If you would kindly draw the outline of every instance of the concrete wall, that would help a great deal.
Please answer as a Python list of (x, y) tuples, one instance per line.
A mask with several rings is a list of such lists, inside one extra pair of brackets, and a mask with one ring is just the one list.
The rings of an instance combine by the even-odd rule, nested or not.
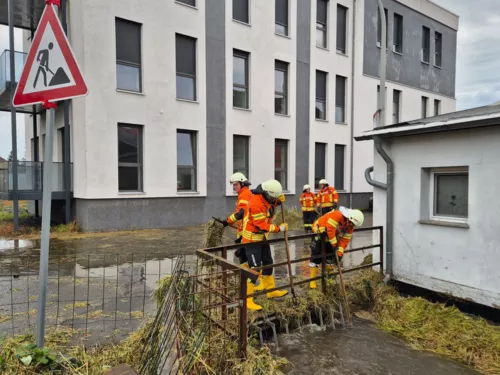
[[(497, 198), (497, 187), (500, 181), (497, 173), (500, 157), (500, 126), (466, 131), (404, 137), (385, 142), (384, 147), (394, 161), (395, 171), (394, 190), (395, 194), (394, 227), (394, 275), (395, 279), (435, 291), (449, 293), (454, 296), (497, 308), (500, 308), (500, 275), (498, 268), (500, 257), (498, 246), (500, 239), (498, 215), (500, 208), (500, 202)], [(422, 174), (422, 168), (456, 167), (465, 166), (469, 168), (468, 228), (462, 228), (420, 224), (426, 203), (425, 197), (426, 181)], [(385, 191), (376, 188), (374, 192), (374, 225), (385, 225), (386, 215), (385, 207), (386, 197)], [(374, 180), (386, 182), (385, 162), (376, 154), (375, 161)], [(379, 258), (375, 251), (374, 258)]]
[[(420, 13), (433, 10), (427, 1), (421, 1), (422, 5), (416, 6), (412, 9), (394, 0), (384, 0), (384, 7), (388, 10), (387, 79), (395, 82), (453, 98), (455, 97), (456, 58), (458, 17), (450, 15), (449, 19), (443, 18), (440, 22), (429, 17), (439, 17), (440, 8), (434, 6), (436, 13)], [(380, 47), (377, 46), (378, 4), (377, 0), (364, 0), (365, 4), (364, 22), (365, 26), (364, 41), (364, 75), (379, 77)], [(393, 52), (394, 12), (403, 16), (403, 54)], [(430, 64), (423, 63), (421, 58), (422, 36), (422, 26), (430, 27)], [(434, 54), (435, 50), (434, 35), (435, 30), (442, 34), (442, 67), (434, 67)]]

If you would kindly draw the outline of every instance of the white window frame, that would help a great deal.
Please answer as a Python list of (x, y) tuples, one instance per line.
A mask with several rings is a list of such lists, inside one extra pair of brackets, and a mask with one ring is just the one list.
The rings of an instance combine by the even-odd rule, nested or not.
[(452, 174), (456, 175), (457, 174), (467, 175), (469, 178), (469, 171), (468, 167), (457, 167), (453, 168), (441, 168), (431, 169), (430, 174), (429, 204), (429, 216), (430, 220), (444, 222), (457, 223), (461, 223), (468, 224), (469, 214), (466, 218), (460, 217), (437, 215), (434, 214), (434, 209), (437, 197), (436, 194), (436, 188), (435, 184), (436, 176), (441, 175)]

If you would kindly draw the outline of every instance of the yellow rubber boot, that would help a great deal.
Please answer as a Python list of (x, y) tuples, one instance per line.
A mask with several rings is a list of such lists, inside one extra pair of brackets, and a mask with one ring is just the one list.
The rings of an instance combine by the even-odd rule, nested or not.
[[(266, 289), (271, 289), (275, 288), (275, 280), (273, 275), (268, 276), (264, 275), (262, 276), (264, 283), (265, 290)], [(277, 291), (270, 292), (265, 295), (269, 298), (277, 298), (282, 297), (288, 294), (288, 290), (275, 290)]]
[[(250, 310), (254, 311), (258, 311), (262, 310), (262, 307), (254, 302), (253, 299), (253, 297), (247, 297), (247, 309)], [(250, 295), (254, 293), (254, 284), (250, 282), (247, 282), (247, 294)]]
[[(310, 277), (312, 278), (317, 277), (318, 273), (318, 267), (310, 267)], [(317, 287), (316, 281), (311, 281), (309, 285), (310, 289), (316, 289)]]
[(262, 275), (262, 273), (261, 271), (257, 282), (254, 288), (255, 291), (261, 291), (265, 289), (264, 283)]

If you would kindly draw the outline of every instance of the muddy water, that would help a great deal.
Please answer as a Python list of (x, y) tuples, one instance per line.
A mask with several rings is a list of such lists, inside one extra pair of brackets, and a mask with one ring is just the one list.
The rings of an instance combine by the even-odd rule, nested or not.
[[(141, 316), (134, 320), (137, 311), (154, 312), (155, 305), (150, 296), (159, 278), (170, 274), (178, 255), (188, 255), (187, 262), (195, 262), (194, 252), (201, 246), (204, 235), (202, 227), (94, 235), (84, 235), (74, 240), (51, 240), (47, 316), (49, 325), (59, 324), (88, 330), (90, 343), (97, 342), (104, 337), (121, 330), (121, 337), (138, 327)], [(306, 329), (280, 338), (279, 354), (288, 358), (291, 363), (285, 371), (289, 374), (416, 374), (474, 374), (455, 364), (429, 354), (413, 351), (402, 342), (362, 322), (357, 322), (352, 330), (319, 330), (310, 332)], [(14, 240), (8, 241), (0, 240), (0, 333), (22, 330), (35, 324), (38, 293), (38, 273), (39, 241)], [(309, 253), (308, 240), (290, 241), (291, 258), (307, 257)], [(345, 255), (344, 262), (346, 267), (358, 266), (372, 250), (367, 250)], [(372, 232), (362, 232), (354, 235), (352, 244), (355, 248), (372, 244)], [(292, 271), (294, 275), (309, 275), (309, 261), (293, 264)], [(284, 243), (271, 247), (276, 261), (286, 261), (286, 255)], [(277, 279), (287, 278), (287, 266), (275, 269)], [(225, 234), (224, 243), (232, 245), (234, 233), (228, 228)], [(366, 226), (371, 226), (371, 215), (366, 215)], [(235, 260), (233, 252), (228, 253), (229, 260)], [(289, 235), (302, 234), (302, 231), (291, 231)], [(90, 313), (97, 319), (83, 318)]]

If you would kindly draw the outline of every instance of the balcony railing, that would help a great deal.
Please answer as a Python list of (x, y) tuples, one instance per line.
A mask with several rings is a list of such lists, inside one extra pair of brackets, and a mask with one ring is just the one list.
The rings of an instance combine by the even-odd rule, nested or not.
[[(5, 91), (9, 89), (8, 84), (10, 84), (10, 50), (4, 50), (0, 57), (0, 95)], [(15, 67), (15, 82), (17, 83), (19, 80), (26, 60), (27, 54), (22, 52), (14, 51)]]
[[(43, 191), (43, 176), (44, 162), (22, 161), (17, 162), (18, 178), (18, 192), (38, 192)], [(7, 193), (13, 191), (13, 162), (4, 162), (0, 164), (0, 192)], [(65, 192), (64, 179), (64, 163), (58, 162), (53, 162), (52, 185), (53, 192)], [(71, 166), (71, 192), (73, 189), (72, 174), (72, 163)]]

